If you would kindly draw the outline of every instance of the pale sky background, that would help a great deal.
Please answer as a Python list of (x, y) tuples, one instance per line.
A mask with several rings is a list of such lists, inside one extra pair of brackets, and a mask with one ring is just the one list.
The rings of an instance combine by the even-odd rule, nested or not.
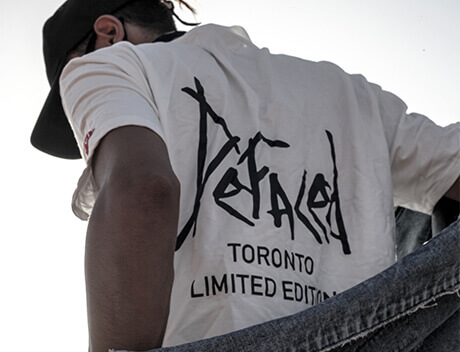
[[(84, 166), (82, 161), (70, 161), (53, 158), (35, 150), (29, 143), (30, 134), (49, 90), (42, 55), (41, 29), (44, 22), (61, 4), (63, 0), (0, 0), (0, 38), (3, 46), (0, 58), (0, 117), (6, 127), (0, 137), (0, 147), (5, 161), (0, 175), (2, 188), (0, 270), (2, 289), (0, 302), (1, 348), (6, 351), (23, 351), (27, 348), (36, 351), (87, 351), (87, 333), (83, 262), (86, 224), (72, 215), (70, 200), (78, 178)], [(189, 0), (198, 10), (197, 19), (203, 23), (212, 22), (225, 25), (242, 24), (258, 47), (268, 47), (274, 53), (285, 53), (315, 61), (324, 60), (334, 62), (350, 73), (361, 73), (369, 80), (396, 94), (406, 102), (410, 111), (425, 114), (442, 126), (460, 120), (460, 0), (267, 0), (199, 1)], [(193, 16), (177, 11), (187, 20), (193, 20)]]

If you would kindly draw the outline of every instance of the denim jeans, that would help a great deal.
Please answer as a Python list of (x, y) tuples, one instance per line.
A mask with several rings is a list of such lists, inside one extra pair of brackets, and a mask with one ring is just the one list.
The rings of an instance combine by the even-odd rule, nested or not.
[(421, 213), (400, 207), (397, 208), (395, 213), (396, 223), (396, 237), (397, 257), (399, 259), (412, 252), (434, 236), (438, 234), (452, 223), (456, 221), (460, 214), (460, 203), (450, 199), (443, 197), (434, 208), (432, 216)]
[(459, 320), (460, 299), (459, 295), (460, 285), (460, 220), (457, 220), (440, 234), (412, 253), (408, 254), (388, 269), (356, 286), (300, 313), (268, 322), (228, 334), (179, 346), (157, 349), (156, 352), (185, 352), (204, 351), (234, 352), (265, 351), (269, 352), (290, 351), (370, 351), (374, 352), (425, 351), (447, 352), (458, 351), (460, 347)]

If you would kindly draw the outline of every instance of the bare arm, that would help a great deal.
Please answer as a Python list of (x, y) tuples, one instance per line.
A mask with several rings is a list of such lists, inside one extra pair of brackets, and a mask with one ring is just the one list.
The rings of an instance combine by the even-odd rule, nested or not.
[(91, 352), (106, 352), (110, 349), (145, 350), (161, 346), (169, 310), (169, 303), (173, 277), (173, 259), (177, 227), (179, 203), (179, 184), (171, 168), (164, 143), (156, 134), (145, 128), (130, 126), (113, 130), (101, 141), (94, 159), (93, 168), (96, 181), (102, 188), (94, 207), (88, 227), (86, 246), (85, 264), (88, 316)]
[(460, 202), (460, 177), (459, 177), (451, 188), (448, 190), (444, 196), (446, 197), (457, 201)]

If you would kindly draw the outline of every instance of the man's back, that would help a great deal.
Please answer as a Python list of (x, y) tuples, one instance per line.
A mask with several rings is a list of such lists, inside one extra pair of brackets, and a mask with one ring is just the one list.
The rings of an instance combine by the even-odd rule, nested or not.
[[(405, 105), (397, 98), (368, 83), (361, 76), (349, 76), (332, 64), (308, 62), (285, 56), (274, 56), (250, 43), (240, 28), (228, 29), (211, 25), (197, 28), (171, 44), (148, 44), (137, 47), (123, 43), (72, 62), (64, 72), (62, 79), (64, 103), (86, 157), (90, 159), (100, 138), (113, 128), (133, 124), (151, 128), (165, 140), (172, 167), (181, 184), (180, 218), (175, 258), (175, 277), (165, 345), (172, 345), (228, 332), (302, 310), (350, 287), (379, 272), (394, 262), (393, 181), (397, 203), (428, 211), (445, 191), (430, 184), (453, 184), (457, 175), (448, 168), (440, 171), (438, 166), (457, 153), (454, 132), (443, 131), (421, 116), (405, 116)], [(92, 201), (87, 199), (85, 185), (93, 187), (88, 169), (84, 175), (83, 187), (76, 194), (75, 210), (80, 217), (86, 217)], [(80, 95), (96, 82), (100, 83), (98, 90), (85, 101)], [(446, 146), (433, 146), (430, 140), (434, 136)]]

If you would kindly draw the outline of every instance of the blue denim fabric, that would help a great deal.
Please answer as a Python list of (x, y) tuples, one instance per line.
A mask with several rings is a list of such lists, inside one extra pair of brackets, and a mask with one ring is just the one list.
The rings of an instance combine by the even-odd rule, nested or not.
[(397, 257), (399, 259), (412, 252), (434, 236), (438, 234), (445, 228), (454, 222), (459, 218), (460, 210), (460, 202), (443, 197), (438, 202), (434, 208), (432, 216), (407, 209), (402, 207), (398, 207), (395, 212), (396, 230), (396, 241)]
[(406, 208), (398, 207), (395, 212), (396, 232), (396, 251), (398, 260), (417, 249), (425, 242), (432, 238), (432, 217), (429, 215), (407, 209)]
[(155, 352), (184, 352), (203, 351), (238, 352), (261, 351), (273, 352), (286, 351), (340, 351), (347, 352), (356, 351), (389, 352), (396, 351), (457, 351), (460, 347), (458, 324), (460, 277), (460, 219), (429, 242), (403, 258), (390, 268), (358, 285), (313, 307), (294, 315), (271, 321), (229, 334), (174, 347), (158, 349)]

